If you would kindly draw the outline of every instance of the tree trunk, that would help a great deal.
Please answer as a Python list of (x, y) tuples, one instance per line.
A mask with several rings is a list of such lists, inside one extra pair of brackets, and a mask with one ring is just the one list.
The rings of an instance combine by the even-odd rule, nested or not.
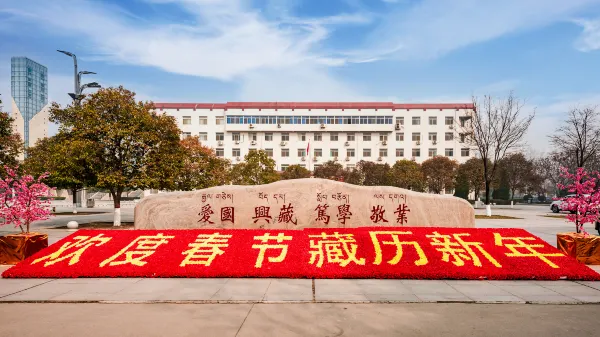
[(77, 212), (76, 208), (77, 206), (76, 196), (77, 190), (78, 189), (74, 188), (72, 190), (73, 199), (72, 197), (73, 209), (73, 213), (76, 214)]
[(113, 198), (114, 208), (114, 217), (113, 226), (121, 226), (121, 210), (120, 205), (121, 197), (121, 193), (118, 189), (117, 191), (111, 190), (111, 194)]

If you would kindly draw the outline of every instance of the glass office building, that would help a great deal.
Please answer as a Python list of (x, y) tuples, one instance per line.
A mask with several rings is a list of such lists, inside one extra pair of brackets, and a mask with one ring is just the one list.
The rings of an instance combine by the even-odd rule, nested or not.
[(23, 119), (24, 130), (18, 130), (23, 136), (26, 148), (29, 144), (30, 138), (30, 122), (48, 103), (48, 73), (46, 67), (26, 57), (11, 57), (11, 93), (17, 107)]

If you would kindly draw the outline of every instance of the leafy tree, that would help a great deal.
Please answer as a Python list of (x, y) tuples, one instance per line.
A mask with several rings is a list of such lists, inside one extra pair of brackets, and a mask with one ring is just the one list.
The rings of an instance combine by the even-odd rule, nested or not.
[(390, 179), (391, 185), (398, 187), (421, 192), (424, 191), (425, 184), (425, 180), (421, 169), (421, 165), (414, 161), (404, 159), (398, 161), (392, 166), (391, 171), (391, 177)]
[(357, 163), (357, 168), (360, 172), (363, 178), (362, 184), (366, 186), (388, 186), (392, 184), (390, 182), (391, 178), (391, 169), (389, 164), (381, 164), (362, 160)]
[(457, 185), (462, 186), (456, 188), (464, 188), (466, 185), (467, 193), (474, 192), (475, 201), (479, 198), (479, 193), (484, 187), (484, 175), (483, 164), (481, 160), (477, 158), (471, 158), (464, 163), (460, 165), (457, 170)]
[(500, 163), (499, 166), (500, 170), (505, 177), (508, 189), (510, 190), (510, 198), (514, 198), (515, 192), (518, 190), (524, 191), (527, 185), (534, 177), (534, 169), (533, 162), (527, 159), (521, 152), (508, 154)]
[[(18, 156), (22, 153), (23, 147), (23, 143), (20, 135), (13, 130), (13, 124), (14, 119), (9, 116), (8, 113), (2, 112), (0, 109), (0, 176), (5, 176), (4, 166), (15, 167), (18, 162)], [(0, 99), (0, 108), (2, 103)]]
[(470, 190), (469, 189), (469, 182), (468, 177), (464, 171), (465, 170), (461, 170), (461, 166), (460, 164), (458, 170), (457, 168), (457, 173), (455, 187), (455, 191), (454, 196), (468, 200)]
[(270, 157), (267, 154), (264, 150), (259, 150), (257, 151), (250, 151), (244, 158), (244, 162), (236, 164), (232, 167), (230, 174), (230, 178), (233, 184), (240, 185), (258, 185), (271, 183), (279, 180), (279, 176), (275, 169), (276, 162)]
[(328, 161), (321, 165), (322, 166), (315, 167), (313, 174), (315, 178), (320, 178), (334, 180), (340, 180), (343, 176), (343, 166), (335, 161)]
[(307, 169), (299, 165), (291, 165), (281, 174), (281, 178), (284, 180), (294, 179), (309, 178), (311, 177), (311, 172)]
[(227, 160), (216, 156), (214, 150), (201, 144), (198, 136), (184, 138), (181, 142), (183, 159), (182, 160), (183, 165), (175, 177), (175, 189), (178, 190), (188, 191), (196, 189), (201, 189), (216, 186), (224, 185), (228, 182), (228, 177), (230, 162)]
[(97, 178), (94, 168), (100, 158), (96, 157), (94, 152), (89, 150), (92, 148), (86, 139), (68, 139), (63, 133), (49, 138), (39, 139), (35, 146), (29, 147), (26, 151), (28, 155), (23, 165), (26, 170), (34, 174), (39, 175), (48, 172), (45, 182), (51, 186), (61, 189), (67, 189), (72, 192), (73, 198), (74, 210), (77, 202), (76, 197), (76, 193), (85, 187), (90, 186), (96, 186)]
[(363, 176), (361, 172), (357, 169), (355, 168), (346, 168), (338, 172), (340, 181), (356, 185), (362, 185), (363, 183)]
[(426, 180), (427, 186), (429, 191), (434, 193), (439, 194), (444, 190), (449, 190), (454, 188), (456, 173), (458, 166), (457, 162), (444, 156), (436, 156), (427, 160), (422, 163), (422, 170)]
[(59, 136), (72, 140), (81, 140), (92, 158), (100, 158), (92, 167), (97, 179), (97, 187), (108, 189), (114, 201), (115, 216), (113, 225), (120, 226), (120, 203), (122, 193), (127, 189), (149, 188), (170, 189), (174, 188), (175, 176), (182, 166), (181, 159), (180, 132), (173, 117), (155, 112), (153, 102), (139, 102), (135, 100), (135, 93), (122, 87), (101, 89), (85, 98), (80, 106), (70, 105), (63, 109), (56, 102), (51, 106), (50, 121), (60, 124)]

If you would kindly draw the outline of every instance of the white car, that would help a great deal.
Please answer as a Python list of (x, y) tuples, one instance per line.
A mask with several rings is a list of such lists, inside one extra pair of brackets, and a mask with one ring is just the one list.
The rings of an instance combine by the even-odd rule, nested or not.
[[(565, 196), (565, 197), (558, 200), (553, 201), (550, 206), (551, 211), (554, 213), (558, 213), (562, 211), (564, 211), (567, 209), (562, 209), (561, 206), (563, 204), (563, 200), (567, 198), (575, 197), (577, 196), (572, 194)], [(569, 209), (569, 211), (573, 213), (573, 211), (570, 211)]]

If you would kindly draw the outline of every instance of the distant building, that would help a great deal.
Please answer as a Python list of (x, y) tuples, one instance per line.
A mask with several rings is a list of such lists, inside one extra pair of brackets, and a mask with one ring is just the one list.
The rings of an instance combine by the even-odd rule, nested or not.
[(22, 137), (26, 147), (33, 146), (38, 139), (47, 137), (48, 133), (48, 115), (49, 111), (48, 98), (48, 75), (47, 68), (28, 58), (24, 57), (11, 57), (11, 81), (12, 113), (11, 117), (14, 118), (14, 128)]
[(276, 162), (276, 169), (282, 171), (295, 163), (312, 170), (327, 161), (333, 160), (351, 169), (361, 160), (392, 164), (398, 160), (409, 159), (420, 163), (434, 156), (446, 156), (461, 163), (475, 155), (475, 149), (465, 142), (465, 135), (459, 132), (473, 114), (473, 103), (462, 103), (400, 104), (389, 102), (356, 103), (340, 102), (327, 103), (289, 102), (230, 102), (226, 103), (155, 103), (156, 109), (175, 117), (184, 137), (199, 136), (202, 143), (215, 149), (217, 155), (231, 160), (234, 164), (241, 161), (248, 152), (254, 149), (264, 149)]

